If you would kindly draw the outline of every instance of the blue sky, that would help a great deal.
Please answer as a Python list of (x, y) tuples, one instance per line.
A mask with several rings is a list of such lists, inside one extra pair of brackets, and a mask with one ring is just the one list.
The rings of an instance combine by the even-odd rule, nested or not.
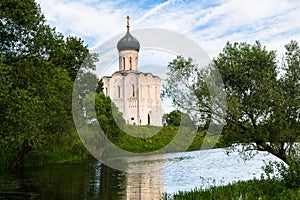
[(49, 24), (56, 27), (58, 31), (66, 35), (75, 35), (82, 38), (89, 47), (92, 48), (97, 46), (113, 36), (126, 31), (125, 25), (127, 20), (125, 18), (128, 14), (131, 18), (132, 29), (151, 28), (162, 28), (178, 32), (184, 34), (194, 40), (206, 50), (210, 57), (215, 57), (220, 52), (227, 42), (242, 41), (253, 43), (256, 40), (260, 40), (268, 49), (277, 50), (279, 54), (283, 52), (283, 46), (292, 39), (300, 41), (300, 0), (253, 0), (249, 1), (237, 0), (170, 0), (165, 1), (161, 0), (143, 0), (139, 1), (131, 0), (117, 0), (113, 1), (103, 0), (37, 0)]

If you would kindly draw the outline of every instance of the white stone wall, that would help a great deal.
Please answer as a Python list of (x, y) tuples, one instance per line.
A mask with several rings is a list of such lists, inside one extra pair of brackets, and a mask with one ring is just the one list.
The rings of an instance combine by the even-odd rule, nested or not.
[(119, 69), (120, 71), (129, 70), (138, 70), (138, 52), (133, 50), (126, 50), (119, 52)]
[(123, 75), (119, 72), (113, 74), (112, 78), (103, 78), (104, 93), (109, 96), (123, 114), (124, 118), (128, 124), (147, 125), (162, 126), (162, 115), (161, 92), (161, 79), (157, 77), (153, 77), (150, 73), (148, 74), (132, 72), (128, 72), (128, 74)]
[(140, 105), (140, 118), (142, 123), (140, 124), (145, 125), (149, 124), (152, 125), (161, 126), (162, 124), (162, 110), (161, 97), (160, 99), (161, 93), (161, 81), (158, 77), (154, 77), (150, 74), (144, 75), (146, 74), (141, 74), (139, 77), (140, 82), (139, 80), (140, 98), (139, 97)]

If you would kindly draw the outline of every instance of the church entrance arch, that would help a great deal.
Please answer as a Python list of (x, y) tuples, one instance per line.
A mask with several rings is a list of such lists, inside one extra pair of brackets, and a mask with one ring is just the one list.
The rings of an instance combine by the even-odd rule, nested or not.
[(151, 125), (152, 121), (152, 114), (151, 110), (148, 114), (148, 125)]

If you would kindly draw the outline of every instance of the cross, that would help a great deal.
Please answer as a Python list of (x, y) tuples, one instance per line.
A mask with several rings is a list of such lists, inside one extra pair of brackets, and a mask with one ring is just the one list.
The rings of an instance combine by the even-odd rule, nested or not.
[(129, 16), (125, 17), (127, 18), (127, 28), (129, 31), (130, 25), (129, 20), (130, 22), (130, 17)]

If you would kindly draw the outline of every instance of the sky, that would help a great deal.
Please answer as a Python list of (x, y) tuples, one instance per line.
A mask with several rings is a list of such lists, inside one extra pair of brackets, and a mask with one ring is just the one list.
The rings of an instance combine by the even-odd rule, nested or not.
[[(79, 37), (83, 39), (85, 44), (92, 50), (109, 40), (114, 36), (121, 34), (120, 37), (126, 32), (126, 16), (129, 15), (131, 19), (130, 22), (132, 31), (147, 28), (156, 28), (170, 30), (186, 36), (201, 46), (211, 59), (215, 57), (222, 51), (227, 42), (247, 42), (251, 44), (258, 40), (270, 50), (276, 50), (278, 55), (278, 60), (284, 54), (284, 45), (288, 43), (292, 39), (300, 42), (300, 0), (213, 0), (116, 0), (112, 1), (108, 0), (37, 0), (48, 23), (58, 31), (65, 35), (70, 35)], [(141, 69), (160, 71), (174, 56), (159, 52), (151, 51), (150, 52), (140, 51), (140, 56), (139, 60)], [(117, 70), (117, 63), (118, 59), (116, 58), (112, 68), (101, 75), (108, 75)], [(149, 65), (156, 66), (151, 68)], [(165, 73), (165, 67), (162, 71)]]
[(216, 56), (221, 52), (227, 41), (234, 42), (245, 42), (254, 43), (255, 40), (260, 40), (268, 49), (277, 50), (279, 54), (283, 52), (284, 45), (292, 39), (300, 41), (300, 0), (250, 0), (246, 1), (242, 0), (178, 0), (116, 0), (112, 1), (106, 0), (37, 0), (49, 24), (65, 35), (74, 35), (83, 39), (89, 48), (95, 48), (105, 41), (116, 35), (126, 31), (126, 16), (129, 15), (131, 19), (131, 29), (154, 28), (161, 28), (171, 30), (185, 35), (193, 40), (203, 47), (211, 58)]

